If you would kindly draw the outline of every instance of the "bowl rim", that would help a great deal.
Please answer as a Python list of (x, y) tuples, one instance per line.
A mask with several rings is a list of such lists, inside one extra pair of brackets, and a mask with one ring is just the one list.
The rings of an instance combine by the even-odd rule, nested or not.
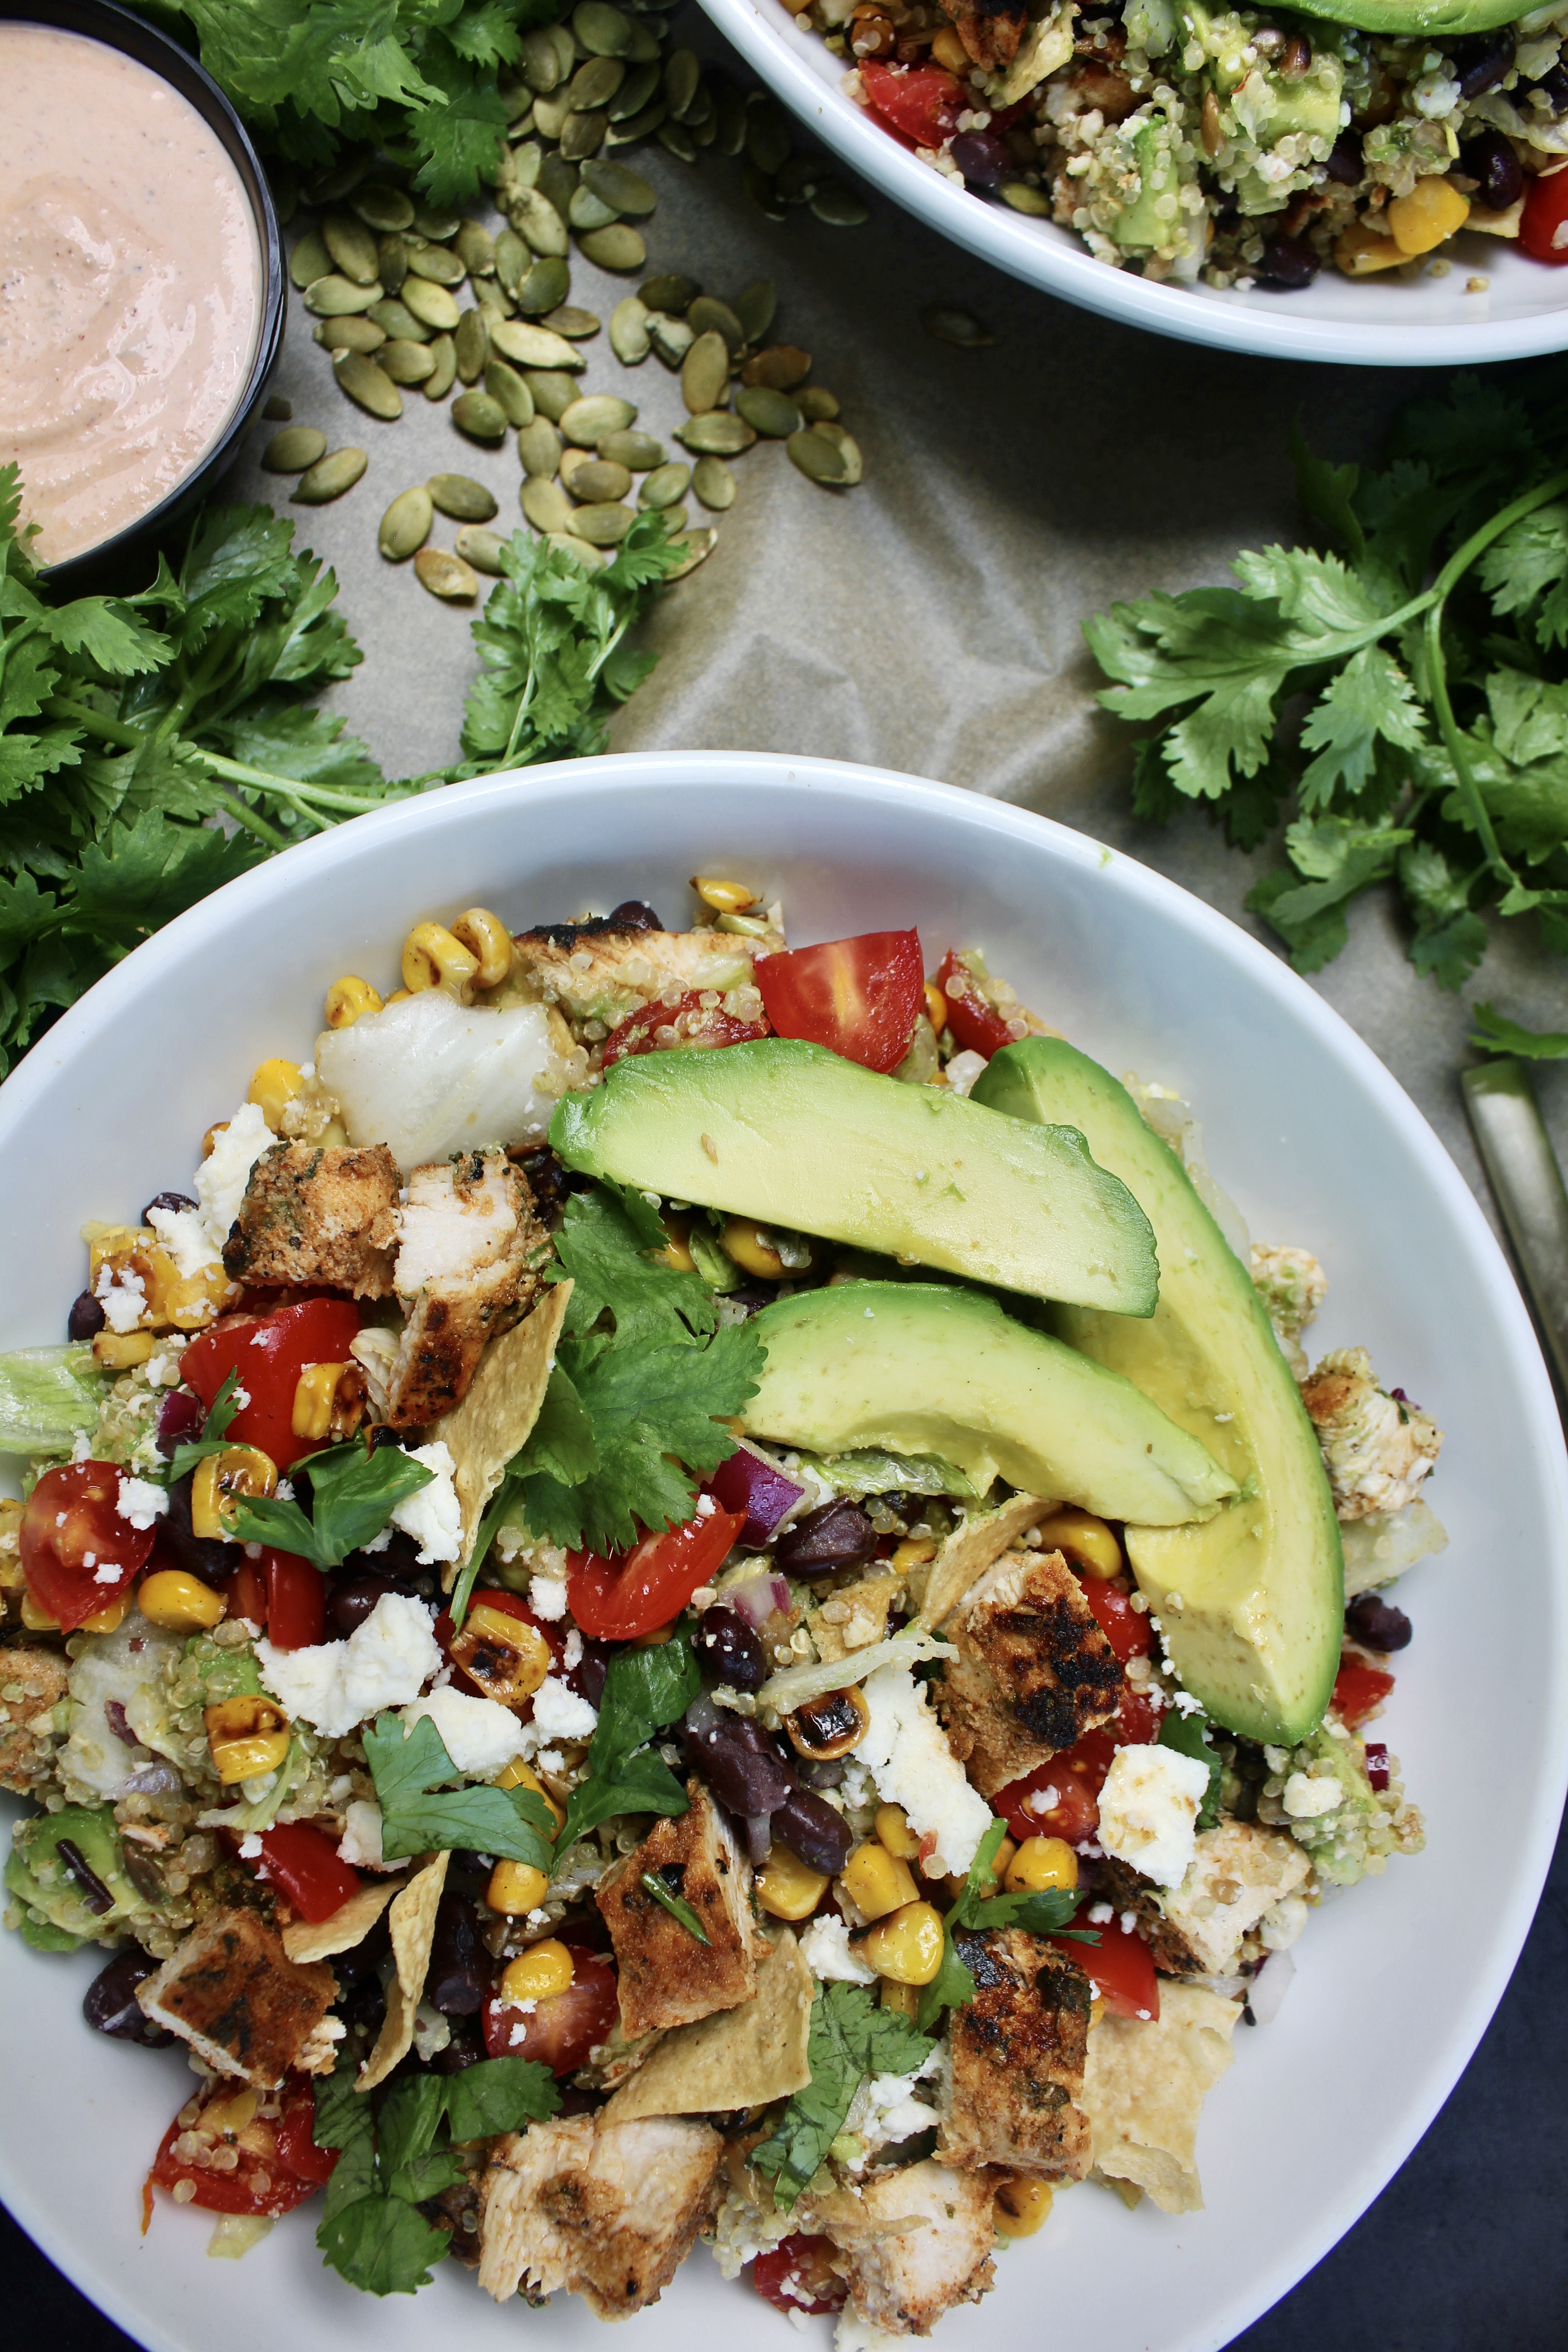
[(1552, 354), (1568, 347), (1568, 280), (1559, 307), (1521, 319), (1446, 323), (1397, 320), (1364, 325), (1290, 316), (1288, 296), (1269, 297), (1271, 310), (1203, 299), (1182, 287), (1153, 282), (1100, 262), (1077, 242), (1037, 234), (1045, 224), (977, 197), (922, 163), (805, 61), (805, 44), (820, 37), (799, 34), (778, 0), (700, 0), (705, 14), (763, 80), (845, 163), (949, 241), (1037, 289), (1109, 320), (1184, 342), (1270, 358), (1348, 365), (1420, 367), (1481, 365)]
[[(1157, 912), (1225, 956), (1246, 980), (1283, 1005), (1368, 1092), (1486, 1269), (1503, 1339), (1518, 1371), (1527, 1423), (1522, 1433), (1555, 1505), (1559, 1563), (1568, 1566), (1568, 1457), (1556, 1399), (1533, 1328), (1505, 1256), (1478, 1202), (1435, 1131), (1395, 1078), (1346, 1020), (1262, 942), (1176, 883), (1088, 835), (991, 797), (861, 764), (768, 751), (610, 753), (468, 781), (386, 806), (279, 854), (187, 909), (104, 976), (49, 1029), (0, 1087), (0, 1150), (25, 1124), (79, 1046), (115, 1023), (132, 998), (181, 965), (195, 948), (226, 949), (237, 929), (308, 875), (346, 868), (392, 837), (416, 841), (475, 808), (503, 803), (523, 816), (533, 804), (569, 797), (592, 844), (594, 803), (623, 792), (634, 777), (640, 794), (721, 794), (732, 825), (736, 794), (755, 786), (825, 797), (837, 793), (897, 817), (910, 809), (1035, 847), (1084, 874), (1114, 872), (1130, 905)], [(1487, 1955), (1434, 2033), (1417, 2095), (1359, 2146), (1308, 2235), (1269, 2261), (1183, 2339), (1187, 2352), (1225, 2346), (1293, 2287), (1347, 2231), (1409, 2157), (1471, 2058), (1514, 1969), (1551, 1864), (1568, 1780), (1568, 1612), (1563, 1612), (1551, 1670), (1555, 1704), (1542, 1751), (1551, 1763), (1527, 1792), (1523, 1865), (1490, 1913)], [(195, 2352), (196, 2337), (174, 2334), (83, 2253), (0, 2135), (0, 2193), (20, 2224), (58, 2266), (111, 2318), (157, 2352)]]

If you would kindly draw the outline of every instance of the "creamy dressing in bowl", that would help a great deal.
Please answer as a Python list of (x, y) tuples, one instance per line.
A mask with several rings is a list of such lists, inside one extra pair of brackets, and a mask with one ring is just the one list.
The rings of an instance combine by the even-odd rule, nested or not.
[(22, 520), (38, 525), (35, 558), (55, 563), (103, 543), (152, 510), (190, 473), (221, 432), (246, 387), (263, 310), (263, 265), (255, 216), (243, 182), (217, 135), (182, 95), (148, 68), (108, 44), (41, 25), (0, 21), (0, 86), (6, 89), (8, 126), (0, 144), (0, 467), (16, 460), (22, 473)]

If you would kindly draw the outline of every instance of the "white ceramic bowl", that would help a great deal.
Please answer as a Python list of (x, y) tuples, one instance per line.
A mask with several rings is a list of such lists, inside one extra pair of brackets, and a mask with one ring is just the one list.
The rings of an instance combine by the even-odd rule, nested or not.
[[(800, 31), (781, 0), (700, 0), (705, 12), (743, 58), (821, 141), (875, 187), (966, 250), (1029, 284), (1100, 315), (1187, 341), (1283, 359), (1369, 365), (1474, 365), (1553, 352), (1568, 346), (1568, 271), (1537, 264), (1505, 240), (1475, 233), (1460, 236), (1448, 275), (1405, 284), (1385, 276), (1353, 283), (1331, 268), (1300, 292), (1230, 291), (1159, 284), (1096, 261), (1075, 232), (1047, 220), (1024, 217), (996, 200), (977, 197), (922, 163), (840, 89), (847, 68), (816, 33)], [(1465, 291), (1472, 275), (1490, 280), (1484, 294)], [(960, 276), (945, 290), (945, 299), (962, 297)]]
[[(994, 801), (863, 769), (754, 753), (597, 759), (447, 789), (302, 845), (194, 908), (132, 956), (61, 1020), (0, 1091), (0, 1225), (9, 1243), (0, 1346), (53, 1339), (81, 1279), (80, 1221), (134, 1214), (151, 1193), (186, 1180), (204, 1128), (231, 1109), (263, 1055), (308, 1052), (326, 983), (345, 970), (389, 982), (410, 919), (484, 900), (518, 926), (642, 896), (679, 921), (692, 872), (733, 870), (783, 896), (797, 942), (918, 922), (930, 964), (949, 943), (982, 943), (1027, 1002), (1099, 1058), (1182, 1089), (1200, 1108), (1212, 1164), (1260, 1237), (1310, 1244), (1332, 1286), (1314, 1340), (1370, 1345), (1380, 1370), (1435, 1412), (1449, 1435), (1432, 1497), (1454, 1540), (1400, 1589), (1417, 1628), (1384, 1726), (1428, 1822), (1428, 1850), (1322, 1909), (1298, 1948), (1298, 1974), (1276, 2023), (1239, 2033), (1236, 2065), (1208, 2099), (1198, 2147), (1208, 2210), (1177, 2221), (1085, 2186), (1060, 2199), (1046, 2236), (1003, 2256), (996, 2292), (941, 2325), (950, 2351), (1032, 2352), (1047, 2297), (1054, 2338), (1110, 2352), (1210, 2352), (1245, 2326), (1326, 2252), (1388, 2179), (1450, 2090), (1502, 1991), (1543, 1879), (1563, 1792), (1567, 1661), (1563, 1441), (1533, 1335), (1489, 1228), (1440, 1144), (1367, 1047), (1282, 963), (1195, 899), (1095, 842)], [(205, 2255), (210, 2221), (162, 2200), (148, 2238), (138, 2236), (140, 2180), (191, 2079), (178, 2052), (147, 2053), (92, 2035), (77, 2011), (98, 1958), (42, 1957), (0, 1934), (0, 2194), (56, 2263), (151, 2352), (427, 2352), (431, 2344), (601, 2343), (585, 2307), (563, 2298), (538, 2315), (495, 2308), (449, 2263), (417, 2298), (373, 2303), (321, 2269), (309, 2206), (247, 2257), (243, 2275)], [(635, 2334), (648, 2352), (745, 2333), (786, 2347), (785, 2325), (698, 2253)], [(1483, 1769), (1507, 1721), (1507, 1777)]]

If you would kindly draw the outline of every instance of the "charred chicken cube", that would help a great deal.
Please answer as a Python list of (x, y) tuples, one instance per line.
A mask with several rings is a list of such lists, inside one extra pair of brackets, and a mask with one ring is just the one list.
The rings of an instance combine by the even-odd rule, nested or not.
[(136, 1990), (146, 2017), (186, 2041), (209, 2065), (261, 2089), (275, 2088), (301, 2061), (337, 1994), (332, 1970), (323, 1963), (300, 1965), (289, 1959), (278, 1933), (255, 1910), (234, 1908), (210, 1915), (181, 1943), (160, 1969)]
[[(622, 2032), (627, 2039), (688, 2023), (754, 1998), (761, 1940), (751, 1920), (751, 1873), (730, 1828), (700, 1780), (689, 1782), (689, 1810), (680, 1817), (658, 1821), (652, 1832), (600, 1885), (595, 1901), (610, 1932), (618, 1967)], [(708, 1940), (704, 1944), (644, 1885), (651, 1877), (695, 1915)]]
[(580, 2294), (604, 2320), (628, 2316), (658, 2299), (714, 2210), (723, 2142), (707, 2125), (665, 2116), (610, 2125), (587, 2115), (542, 2123), (497, 2141), (479, 2186), (479, 2283), (497, 2301), (507, 2301), (521, 2286), (530, 2297), (542, 2297), (563, 2287)]
[(1005, 1553), (976, 1583), (942, 1628), (961, 1654), (947, 1664), (937, 1695), (950, 1744), (983, 1795), (991, 1796), (1117, 1715), (1122, 1686), (1121, 1668), (1061, 1553)]
[(952, 2088), (939, 2132), (938, 2149), (944, 2162), (965, 2170), (993, 2165), (1062, 2179), (1081, 2179), (1089, 2165), (1089, 2126), (1079, 2106), (1092, 1992), (1086, 1974), (1041, 1937), (1013, 1928), (957, 1935), (954, 1944), (975, 1980), (975, 1997), (952, 2012)]
[(864, 2324), (889, 2334), (926, 2336), (944, 2313), (962, 2303), (978, 2301), (994, 2282), (993, 2199), (1004, 2176), (992, 2170), (955, 2171), (930, 2158), (888, 2173), (869, 2184), (858, 2198), (835, 2196), (818, 2215), (805, 2200), (803, 2228), (818, 2227), (838, 2249), (854, 2313)]
[(390, 1296), (393, 1288), (393, 1247), (400, 1179), (396, 1164), (384, 1144), (365, 1149), (284, 1142), (264, 1152), (251, 1169), (238, 1214), (223, 1251), (226, 1272), (251, 1288), (266, 1286), (321, 1286), (373, 1299)]
[(525, 1180), (500, 1150), (414, 1169), (399, 1220), (395, 1288), (410, 1311), (400, 1342), (384, 1364), (384, 1418), (399, 1430), (426, 1426), (466, 1396), (488, 1340), (510, 1328), (531, 1301), (540, 1286), (539, 1265), (548, 1252), (548, 1235), (535, 1215)]

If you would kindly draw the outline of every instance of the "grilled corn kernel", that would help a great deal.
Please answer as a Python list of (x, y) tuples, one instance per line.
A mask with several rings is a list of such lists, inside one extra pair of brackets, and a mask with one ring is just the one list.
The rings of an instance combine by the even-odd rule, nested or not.
[(1401, 266), (1411, 257), (1391, 236), (1375, 231), (1360, 221), (1352, 221), (1334, 245), (1334, 259), (1344, 274), (1356, 278)]
[(540, 2000), (565, 1991), (574, 1981), (574, 1962), (568, 1948), (552, 1937), (536, 1945), (509, 1963), (500, 1979), (500, 1997), (507, 2001)]
[(506, 1766), (499, 1776), (496, 1784), (504, 1790), (521, 1786), (540, 1797), (552, 1817), (554, 1830), (544, 1833), (553, 1837), (564, 1823), (565, 1812), (531, 1768), (517, 1758)]
[(356, 975), (345, 975), (332, 983), (326, 992), (324, 1003), (324, 1016), (328, 1026), (335, 1030), (352, 1026), (362, 1015), (384, 1010), (384, 999), (368, 982)]
[(390, 993), (384, 1001), (388, 1006), (408, 999), (415, 992), (406, 987), (400, 987)]
[(758, 1279), (775, 1281), (782, 1279), (786, 1270), (782, 1257), (759, 1229), (755, 1219), (734, 1216), (726, 1220), (721, 1237), (722, 1248), (734, 1265)]
[(509, 1916), (524, 1916), (542, 1906), (550, 1886), (547, 1875), (536, 1868), (515, 1860), (504, 1859), (496, 1864), (487, 1888), (486, 1901), (490, 1909)]
[(105, 1328), (96, 1335), (92, 1343), (93, 1362), (100, 1369), (117, 1370), (128, 1369), (148, 1360), (155, 1349), (156, 1335), (150, 1331), (133, 1330), (120, 1335)]
[(877, 1809), (874, 1826), (877, 1839), (896, 1860), (913, 1861), (919, 1854), (921, 1840), (910, 1826), (904, 1809), (895, 1804), (884, 1803)]
[(516, 1705), (540, 1689), (550, 1671), (552, 1653), (541, 1632), (534, 1626), (500, 1610), (482, 1603), (468, 1610), (460, 1631), (452, 1637), (447, 1648), (451, 1660), (489, 1698), (506, 1706)]
[(474, 984), (479, 970), (479, 959), (444, 926), (429, 920), (416, 925), (407, 936), (401, 958), (402, 978), (410, 993), (441, 987), (465, 1003), (471, 1002)]
[(1053, 2203), (1053, 2189), (1048, 2182), (1025, 2175), (1014, 2175), (994, 2192), (993, 2210), (994, 2225), (1000, 2234), (1012, 2240), (1030, 2236), (1039, 2230), (1049, 2216)]
[(919, 1891), (906, 1862), (894, 1856), (881, 1843), (867, 1841), (856, 1849), (842, 1871), (842, 1885), (853, 1903), (868, 1919), (879, 1919), (917, 1900)]
[(1446, 179), (1431, 176), (1417, 180), (1410, 194), (1391, 199), (1386, 208), (1394, 240), (1405, 258), (1429, 252), (1463, 226), (1470, 210), (1468, 199)]
[(278, 1470), (270, 1456), (258, 1447), (228, 1446), (220, 1454), (205, 1456), (197, 1465), (193, 1482), (191, 1507), (193, 1534), (205, 1540), (234, 1539), (232, 1501), (238, 1497), (272, 1496), (278, 1485)]
[(934, 1980), (942, 1967), (944, 1937), (942, 1916), (930, 1902), (918, 1900), (907, 1903), (880, 1920), (860, 1939), (858, 1948), (864, 1960), (882, 1977), (912, 1986), (924, 1986)]
[(136, 1592), (139, 1612), (151, 1622), (164, 1629), (183, 1633), (192, 1633), (215, 1627), (226, 1614), (226, 1601), (217, 1591), (184, 1570), (160, 1570), (143, 1579)]
[(859, 1687), (851, 1685), (808, 1701), (784, 1717), (784, 1727), (796, 1752), (816, 1761), (832, 1761), (848, 1753), (861, 1742), (869, 1726), (869, 1709)]
[(696, 1263), (689, 1247), (689, 1220), (670, 1216), (664, 1220), (667, 1241), (664, 1252), (657, 1254), (658, 1258), (675, 1271), (686, 1273), (696, 1271)]
[(214, 1769), (223, 1785), (231, 1785), (278, 1769), (287, 1756), (289, 1741), (289, 1721), (273, 1703), (260, 1696), (242, 1696), (215, 1703), (204, 1709), (204, 1718)]
[[(128, 1587), (80, 1623), (79, 1631), (100, 1634), (111, 1633), (119, 1629), (129, 1612), (132, 1595)], [(29, 1593), (24, 1592), (20, 1612), (22, 1623), (28, 1630), (38, 1632), (59, 1632), (58, 1622), (37, 1606)]]
[(953, 26), (948, 25), (942, 27), (931, 43), (931, 55), (934, 61), (966, 82), (973, 70), (973, 66), (961, 37)]
[(268, 1128), (277, 1133), (284, 1108), (300, 1093), (302, 1081), (300, 1067), (296, 1063), (280, 1057), (272, 1057), (259, 1065), (253, 1076), (247, 1093), (247, 1101), (260, 1108)]
[(920, 1987), (887, 1977), (880, 1979), (879, 1999), (880, 2007), (895, 2011), (914, 2021), (918, 2017), (920, 2003)]
[(886, 1563), (888, 1570), (896, 1574), (906, 1574), (915, 1568), (929, 1564), (935, 1557), (938, 1548), (934, 1538), (907, 1538), (898, 1543)]
[(737, 913), (755, 904), (755, 894), (746, 886), (735, 881), (715, 877), (698, 876), (691, 877), (691, 887), (704, 904), (719, 913)]
[(320, 1443), (331, 1433), (334, 1403), (340, 1381), (351, 1366), (346, 1361), (312, 1363), (304, 1366), (298, 1379), (291, 1410), (291, 1427), (294, 1436)]
[(1043, 1550), (1060, 1550), (1070, 1564), (1096, 1580), (1108, 1581), (1123, 1572), (1123, 1554), (1114, 1533), (1103, 1519), (1077, 1507), (1062, 1506), (1037, 1525)]
[(640, 1635), (631, 1637), (628, 1646), (635, 1648), (647, 1648), (662, 1646), (670, 1641), (679, 1624), (679, 1619), (674, 1619)]
[(924, 1004), (927, 1016), (939, 1038), (948, 1022), (948, 1010), (945, 995), (934, 982), (928, 981), (924, 984)]
[(1034, 1893), (1051, 1889), (1074, 1890), (1079, 1881), (1078, 1858), (1071, 1845), (1059, 1837), (1033, 1836), (1022, 1842), (1005, 1868), (1005, 1887), (1011, 1893)]
[(487, 990), (497, 988), (510, 976), (514, 958), (512, 937), (500, 919), (488, 909), (474, 907), (456, 919), (450, 927), (451, 935), (478, 959), (476, 986)]
[(772, 1916), (790, 1922), (810, 1917), (828, 1885), (828, 1876), (811, 1870), (790, 1849), (776, 1842), (772, 1845), (767, 1862), (755, 1879), (755, 1891), (762, 1908)]

